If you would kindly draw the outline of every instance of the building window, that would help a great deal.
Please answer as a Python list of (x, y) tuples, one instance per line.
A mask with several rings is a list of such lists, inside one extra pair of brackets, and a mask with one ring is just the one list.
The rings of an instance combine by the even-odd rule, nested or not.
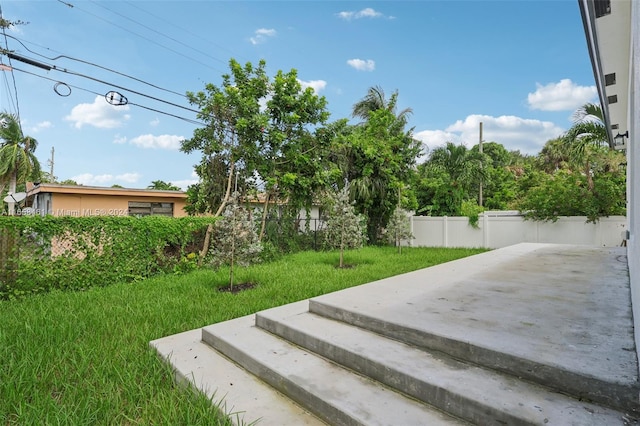
[(596, 17), (597, 18), (607, 15), (611, 13), (611, 1), (609, 0), (595, 0), (594, 2)]
[(617, 103), (618, 100), (617, 95), (607, 96), (608, 105), (609, 104)]
[(616, 74), (614, 73), (610, 73), (612, 74), (606, 74), (605, 77), (605, 85), (608, 86), (616, 84)]
[(147, 202), (128, 202), (128, 214), (131, 216), (145, 216), (156, 215), (173, 217), (173, 211), (174, 203)]

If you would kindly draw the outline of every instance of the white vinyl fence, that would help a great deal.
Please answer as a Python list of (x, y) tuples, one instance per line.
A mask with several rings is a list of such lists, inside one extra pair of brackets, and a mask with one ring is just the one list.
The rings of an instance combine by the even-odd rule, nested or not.
[(512, 212), (486, 212), (480, 215), (477, 229), (471, 226), (467, 217), (441, 217), (411, 216), (412, 232), (415, 238), (411, 242), (411, 246), (460, 247), (474, 247), (499, 248), (523, 242), (542, 243), (574, 244), (611, 247), (623, 245), (626, 237), (627, 221), (625, 216), (614, 216), (602, 218), (596, 223), (586, 223), (586, 217), (561, 217), (555, 222), (545, 222), (529, 220), (525, 221), (522, 216)]

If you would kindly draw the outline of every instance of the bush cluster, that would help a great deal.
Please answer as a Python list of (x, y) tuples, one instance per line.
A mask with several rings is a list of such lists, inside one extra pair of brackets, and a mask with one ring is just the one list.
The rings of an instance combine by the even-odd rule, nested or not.
[(57, 289), (66, 290), (81, 290), (94, 286), (104, 286), (118, 282), (127, 282), (141, 279), (160, 273), (181, 273), (195, 268), (195, 254), (202, 246), (202, 241), (206, 227), (215, 218), (207, 217), (172, 218), (153, 216), (139, 218), (102, 216), (90, 217), (24, 217), (5, 217), (0, 217), (0, 299), (13, 299)]

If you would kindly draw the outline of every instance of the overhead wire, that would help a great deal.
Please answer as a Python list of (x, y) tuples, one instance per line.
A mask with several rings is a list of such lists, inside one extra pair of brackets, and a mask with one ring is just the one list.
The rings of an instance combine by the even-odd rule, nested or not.
[[(75, 85), (64, 82), (48, 77), (28, 71), (14, 67), (14, 70), (46, 80), (51, 81), (58, 84), (63, 84), (69, 87), (99, 96), (105, 96), (105, 94), (101, 93)], [(204, 126), (205, 124), (199, 121), (191, 119), (167, 112), (133, 102), (127, 102), (127, 105), (131, 105), (145, 109), (150, 111), (159, 113), (176, 118), (191, 124), (200, 125)], [(63, 96), (57, 90), (56, 92), (58, 95)]]
[(226, 64), (226, 62), (192, 46), (186, 43), (180, 41), (162, 32), (158, 31), (127, 16), (93, 0), (89, 0), (94, 4), (112, 13), (130, 21), (152, 32), (168, 39), (185, 47), (201, 54), (216, 61)]
[(57, 1), (71, 8), (77, 9), (102, 21), (121, 29), (122, 30), (141, 38), (151, 43), (178, 55), (182, 57), (190, 60), (218, 72), (222, 72), (221, 70), (203, 62), (197, 59), (191, 57), (185, 54), (174, 49), (168, 47), (160, 43), (155, 40), (149, 38), (130, 30), (125, 27), (110, 21), (109, 20), (87, 10), (76, 5), (62, 1), (62, 0)]
[(94, 77), (81, 73), (70, 70), (65, 68), (61, 68), (55, 65), (40, 63), (31, 58), (25, 57), (9, 52), (0, 52), (6, 54), (16, 60), (27, 63), (31, 65), (45, 69), (50, 69), (84, 78), (103, 84), (123, 90), (163, 103), (195, 113), (199, 113), (200, 111), (187, 107), (149, 95), (143, 93), (129, 88)]
[[(67, 59), (102, 69), (160, 90), (187, 98), (185, 94), (161, 87), (146, 81), (104, 66), (85, 60), (62, 54), (52, 57), (47, 56), (30, 49), (24, 42), (32, 44), (49, 51), (59, 53), (49, 48), (9, 35), (3, 30), (5, 41), (6, 51), (1, 53), (9, 53), (7, 37), (16, 41), (31, 53), (51, 61), (62, 59)], [(34, 60), (25, 57), (19, 58), (13, 55), (15, 59), (37, 66), (43, 65), (41, 68), (54, 70), (87, 79), (135, 94), (162, 103), (196, 113), (200, 113), (200, 111), (190, 108), (116, 84), (78, 72), (52, 65), (39, 64)], [(76, 8), (81, 11), (150, 42), (188, 59), (192, 60), (216, 71), (220, 71), (204, 63), (167, 47), (139, 34), (129, 30), (89, 11), (65, 1), (57, 0), (61, 3), (71, 8)], [(91, 1), (97, 5), (117, 15), (124, 17), (138, 25), (165, 37), (177, 43), (190, 48), (212, 59), (222, 62), (221, 60), (189, 46), (174, 38), (153, 29), (148, 26), (127, 17), (113, 10)], [(65, 83), (31, 72), (13, 67), (10, 55), (8, 55), (13, 79), (14, 89), (17, 97), (17, 89), (13, 70), (25, 73), (71, 87), (100, 96), (107, 96), (93, 91)], [(198, 125), (205, 125), (201, 122), (143, 105), (127, 101), (127, 104), (169, 116)], [(129, 4), (159, 19), (162, 19), (135, 5)]]
[[(34, 51), (28, 47), (22, 42), (32, 43), (7, 34), (6, 36), (15, 40), (23, 46), (28, 52), (52, 61), (63, 58), (82, 63), (98, 68), (102, 69), (147, 85), (154, 88), (186, 98), (186, 94), (167, 89), (141, 79), (95, 63), (77, 58), (62, 54), (54, 57), (50, 57)], [(47, 49), (45, 46), (38, 46)]]
[[(9, 86), (9, 82), (6, 78), (6, 74), (4, 74), (5, 80), (5, 84), (7, 88), (7, 94), (11, 102), (15, 108), (17, 119), (18, 117), (18, 123), (20, 126), (20, 112), (17, 87), (14, 73), (10, 58), (8, 58), (8, 64), (11, 69), (10, 72), (13, 83), (13, 87), (15, 95), (15, 100)], [(5, 43), (8, 48), (8, 43), (6, 29), (3, 25), (2, 29), (2, 33)], [(0, 5), (0, 17), (4, 20), (1, 7)]]
[[(173, 28), (185, 33), (206, 43), (214, 46), (231, 54), (231, 57), (239, 57), (243, 59), (246, 59), (234, 52), (227, 48), (212, 41), (208, 40), (193, 32), (186, 28), (181, 27), (176, 25), (175, 21), (170, 21), (147, 10), (142, 8), (134, 2), (130, 1), (124, 1), (122, 2), (141, 11), (157, 19), (158, 20), (168, 24)], [(194, 48), (195, 51), (202, 53), (200, 50)]]

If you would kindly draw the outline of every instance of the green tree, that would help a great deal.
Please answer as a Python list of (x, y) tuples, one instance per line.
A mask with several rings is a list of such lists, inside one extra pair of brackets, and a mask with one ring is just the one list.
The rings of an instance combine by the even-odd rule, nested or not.
[[(263, 220), (266, 216), (269, 204), (279, 197), (284, 197), (297, 207), (303, 200), (310, 204), (316, 176), (319, 175), (317, 158), (321, 154), (316, 144), (320, 139), (314, 136), (314, 126), (323, 123), (328, 117), (325, 99), (316, 95), (310, 87), (303, 91), (295, 70), (285, 73), (279, 71), (272, 81), (265, 72), (266, 62), (261, 60), (255, 68), (250, 62), (243, 66), (232, 59), (230, 63), (231, 73), (223, 75), (222, 86), (207, 84), (204, 91), (187, 94), (191, 103), (200, 107), (199, 117), (207, 126), (195, 130), (192, 138), (182, 142), (181, 150), (188, 153), (198, 151), (203, 154), (200, 163), (195, 169), (201, 181), (187, 190), (188, 198), (193, 207), (191, 212), (209, 212), (219, 216), (228, 201), (233, 186), (243, 195), (258, 184), (266, 193)], [(207, 253), (203, 247), (200, 259)], [(205, 236), (205, 248), (210, 240)]]
[(593, 157), (592, 174), (589, 179), (578, 167), (576, 171), (569, 168), (560, 169), (550, 174), (540, 170), (531, 171), (519, 183), (523, 188), (523, 195), (518, 204), (518, 209), (529, 219), (547, 221), (555, 221), (561, 216), (587, 216), (587, 222), (596, 222), (599, 218), (614, 215), (624, 215), (626, 210), (626, 180), (624, 168), (624, 156), (620, 153), (604, 147), (599, 156)]
[(575, 162), (583, 165), (583, 172), (587, 179), (588, 189), (593, 192), (594, 186), (592, 167), (592, 163), (594, 158), (603, 147), (608, 147), (612, 149), (612, 143), (609, 139), (608, 134), (603, 119), (601, 107), (598, 105), (589, 103), (576, 110), (572, 116), (573, 124), (563, 137), (571, 158)]
[(368, 121), (371, 112), (382, 110), (387, 110), (393, 113), (399, 120), (403, 120), (405, 124), (412, 113), (412, 108), (406, 108), (396, 114), (398, 92), (394, 91), (389, 99), (386, 98), (384, 91), (380, 86), (369, 87), (366, 95), (352, 107), (352, 116), (355, 118), (361, 118)]
[(401, 244), (403, 240), (412, 240), (414, 237), (411, 231), (411, 224), (408, 212), (400, 207), (396, 207), (390, 218), (385, 231), (386, 240), (398, 248), (398, 253), (401, 254), (402, 248)]
[[(336, 184), (339, 188), (348, 183), (356, 211), (367, 217), (367, 234), (370, 242), (376, 244), (394, 209), (397, 205), (400, 189), (406, 189), (413, 179), (416, 161), (421, 151), (421, 143), (413, 138), (413, 128), (406, 130), (408, 116), (411, 110), (407, 109), (396, 115), (397, 91), (387, 100), (380, 88), (370, 88), (367, 96), (353, 106), (353, 116), (366, 119), (357, 126), (349, 126), (345, 119), (335, 127), (336, 133), (332, 146), (331, 159), (340, 171), (340, 176)], [(404, 200), (414, 200), (410, 190), (405, 190)]]
[[(256, 68), (249, 62), (244, 67), (231, 58), (229, 65), (231, 73), (222, 75), (223, 82), (220, 87), (210, 83), (206, 84), (204, 91), (186, 93), (190, 103), (200, 108), (198, 119), (205, 123), (204, 127), (195, 130), (192, 138), (181, 141), (181, 151), (188, 153), (199, 151), (202, 155), (200, 163), (194, 168), (201, 182), (189, 188), (188, 197), (197, 212), (208, 212), (216, 216), (220, 215), (229, 200), (234, 182), (238, 182), (238, 176), (253, 171), (258, 151), (256, 141), (260, 141), (265, 118), (261, 113), (260, 101), (266, 98), (268, 91), (268, 78), (265, 71), (266, 63), (261, 60)], [(209, 224), (198, 262), (201, 265), (208, 251), (213, 226)], [(246, 180), (240, 179), (241, 184)]]
[[(255, 67), (250, 63), (241, 66), (237, 61), (230, 59), (230, 73), (222, 76), (222, 85), (206, 84), (204, 90), (196, 93), (188, 92), (187, 96), (191, 104), (201, 108), (197, 118), (205, 123), (204, 127), (195, 130), (192, 138), (181, 141), (181, 150), (187, 154), (198, 150), (202, 155), (201, 162), (195, 169), (201, 181), (200, 189), (209, 186), (216, 188), (220, 186), (221, 175), (224, 176), (224, 191), (220, 194), (216, 194), (216, 202), (202, 203), (202, 212), (208, 212), (218, 216), (223, 210), (230, 197), (234, 183), (234, 176), (250, 170), (254, 170), (258, 155), (259, 144), (262, 139), (262, 131), (266, 120), (259, 103), (268, 96), (268, 77), (265, 70), (266, 64), (263, 60)], [(212, 163), (218, 167), (209, 167)]]
[[(482, 158), (482, 166), (483, 206), (481, 207), (474, 201), (476, 208), (472, 205), (467, 203), (466, 206), (473, 211), (481, 211), (484, 209), (503, 210), (511, 208), (517, 197), (517, 185), (516, 181), (520, 168), (519, 163), (522, 157), (519, 152), (509, 152), (502, 144), (494, 142), (483, 142), (483, 156), (479, 157), (479, 145), (476, 145), (471, 148), (472, 156), (477, 157)], [(465, 216), (469, 215), (462, 212)]]
[(151, 182), (151, 183), (147, 188), (147, 189), (156, 190), (163, 190), (178, 191), (182, 190), (180, 188), (170, 183), (160, 180), (155, 180)]
[(234, 192), (230, 198), (220, 219), (215, 222), (215, 234), (214, 243), (211, 249), (212, 259), (212, 264), (217, 267), (224, 265), (229, 265), (229, 289), (233, 291), (234, 281), (234, 269), (236, 265), (247, 266), (259, 259), (259, 254), (262, 250), (262, 246), (259, 241), (255, 226), (250, 212), (239, 204), (239, 193)]
[(326, 202), (327, 216), (325, 238), (325, 243), (328, 247), (340, 250), (339, 265), (340, 269), (344, 267), (344, 249), (350, 249), (361, 248), (366, 240), (366, 220), (364, 216), (357, 214), (352, 202), (350, 200), (349, 187), (348, 185), (341, 189), (334, 191), (329, 191)]
[(569, 164), (571, 160), (570, 146), (563, 137), (559, 137), (547, 141), (541, 150), (537, 157), (537, 160), (541, 169), (547, 173), (553, 173), (558, 170), (569, 168)]
[(485, 176), (486, 172), (481, 165), (485, 158), (477, 151), (470, 150), (464, 145), (456, 145), (449, 141), (446, 145), (433, 149), (430, 154), (429, 159), (419, 167), (420, 185), (418, 200), (420, 207), (419, 212), (429, 212), (434, 215), (443, 215), (460, 216), (463, 201), (476, 198), (479, 186), (480, 178)]
[(260, 239), (264, 234), (265, 224), (269, 204), (281, 200), (286, 200), (285, 206), (290, 216), (297, 215), (302, 208), (310, 210), (315, 192), (327, 185), (323, 175), (324, 164), (321, 160), (322, 154), (328, 147), (330, 140), (322, 136), (321, 132), (329, 114), (326, 108), (327, 103), (325, 98), (317, 95), (311, 87), (303, 89), (297, 75), (297, 71), (293, 69), (286, 73), (279, 70), (269, 85), (269, 98), (266, 103), (265, 119), (262, 123), (262, 137), (259, 148), (259, 159), (256, 163), (256, 170), (264, 184), (266, 195), (260, 234)]
[[(17, 116), (4, 112), (0, 114), (0, 140), (2, 140), (0, 147), (0, 186), (8, 185), (10, 192), (15, 193), (16, 189), (18, 183), (26, 183), (27, 180), (39, 180), (41, 171), (39, 162), (35, 155), (35, 151), (37, 147), (37, 142), (34, 138), (24, 135), (19, 120)], [(9, 203), (9, 214), (14, 215), (14, 203)]]

